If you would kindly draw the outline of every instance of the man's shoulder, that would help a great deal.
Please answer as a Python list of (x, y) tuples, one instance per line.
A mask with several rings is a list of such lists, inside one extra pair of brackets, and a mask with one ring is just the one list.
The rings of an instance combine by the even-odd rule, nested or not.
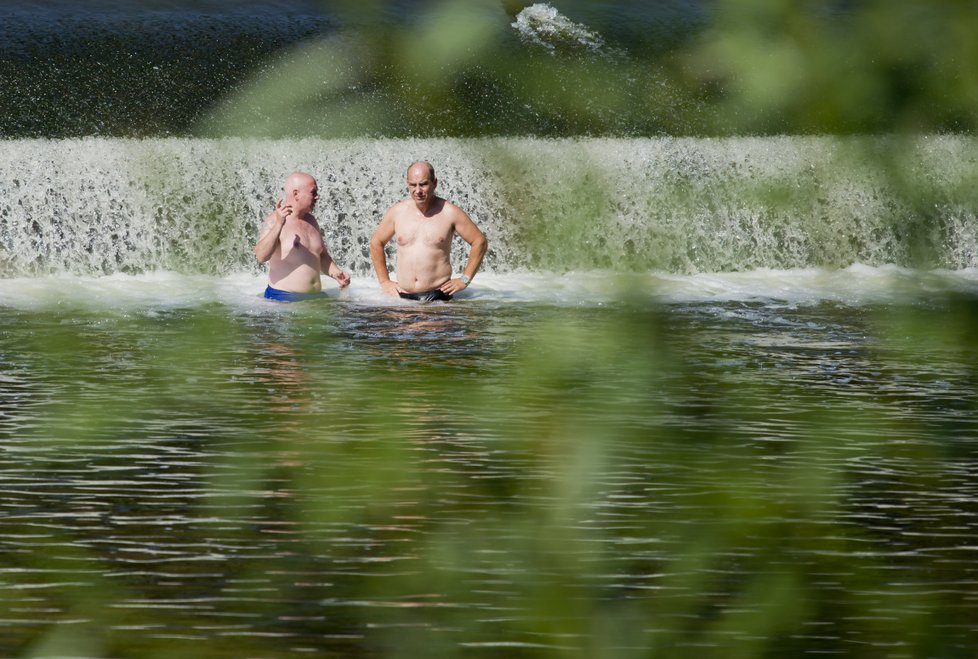
[(389, 206), (385, 212), (385, 214), (389, 214), (398, 212), (405, 205), (408, 200), (399, 200)]
[(407, 199), (396, 202), (390, 206), (384, 216), (395, 219), (409, 212), (413, 204), (413, 200)]
[(459, 206), (448, 200), (443, 200), (444, 202), (442, 213), (454, 222), (454, 221), (465, 218), (469, 218), (468, 214)]

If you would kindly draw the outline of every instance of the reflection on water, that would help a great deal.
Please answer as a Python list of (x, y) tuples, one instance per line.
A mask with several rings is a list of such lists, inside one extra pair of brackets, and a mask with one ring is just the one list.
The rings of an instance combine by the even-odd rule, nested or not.
[(978, 641), (975, 553), (978, 543), (975, 348), (966, 340), (974, 301), (904, 310), (730, 302), (679, 304), (656, 310), (619, 303), (581, 309), (485, 302), (371, 307), (330, 299), (305, 305), (268, 305), (233, 311), (223, 305), (96, 315), (7, 309), (0, 324), (0, 655), (17, 656), (30, 652), (82, 656), (608, 656), (963, 656)]

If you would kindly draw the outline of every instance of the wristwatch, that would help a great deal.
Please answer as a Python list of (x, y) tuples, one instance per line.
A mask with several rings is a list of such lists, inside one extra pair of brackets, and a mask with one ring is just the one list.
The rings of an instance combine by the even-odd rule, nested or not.
[(469, 285), (471, 281), (471, 277), (468, 276), (463, 274), (461, 278), (462, 283), (467, 286)]

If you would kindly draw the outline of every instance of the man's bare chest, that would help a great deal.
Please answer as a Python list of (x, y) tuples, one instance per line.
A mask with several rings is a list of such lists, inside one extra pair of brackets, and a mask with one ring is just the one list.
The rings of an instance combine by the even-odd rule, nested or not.
[(443, 246), (451, 243), (453, 232), (451, 223), (440, 218), (421, 218), (407, 217), (397, 220), (395, 227), (396, 238), (399, 246), (406, 246), (418, 244), (433, 246)]
[(279, 237), (284, 255), (295, 249), (300, 249), (319, 256), (324, 248), (322, 237), (317, 229), (305, 221), (287, 223), (283, 228)]

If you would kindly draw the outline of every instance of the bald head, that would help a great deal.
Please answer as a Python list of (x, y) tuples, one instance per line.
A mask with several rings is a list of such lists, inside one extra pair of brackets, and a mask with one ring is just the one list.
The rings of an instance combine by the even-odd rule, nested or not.
[(435, 172), (431, 163), (427, 161), (416, 161), (410, 165), (408, 169), (408, 177), (410, 177), (413, 170), (418, 169), (425, 174), (432, 181), (436, 180)]
[(286, 193), (290, 193), (294, 189), (301, 186), (307, 185), (311, 182), (314, 186), (316, 182), (314, 177), (307, 173), (299, 171), (297, 171), (290, 174), (286, 179), (285, 188)]
[(296, 171), (287, 177), (284, 189), (287, 203), (293, 205), (293, 211), (298, 215), (311, 211), (318, 200), (318, 186), (315, 178), (308, 173)]

